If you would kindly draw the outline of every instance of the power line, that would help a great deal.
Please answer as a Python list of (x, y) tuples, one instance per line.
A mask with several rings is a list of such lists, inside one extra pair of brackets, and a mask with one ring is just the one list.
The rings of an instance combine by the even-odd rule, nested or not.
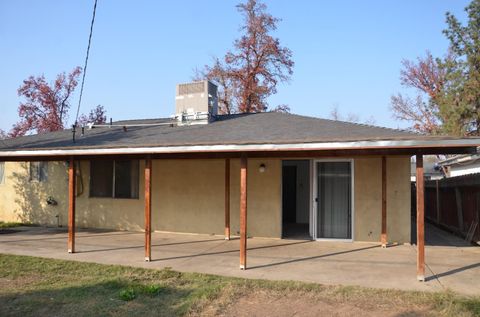
[(76, 115), (75, 120), (75, 127), (77, 124), (77, 122), (81, 105), (82, 98), (85, 79), (87, 68), (88, 63), (89, 53), (93, 31), (93, 29), (95, 18), (97, 4), (97, 0), (95, 0), (92, 17), (89, 37), (87, 49), (83, 72), (81, 87)]

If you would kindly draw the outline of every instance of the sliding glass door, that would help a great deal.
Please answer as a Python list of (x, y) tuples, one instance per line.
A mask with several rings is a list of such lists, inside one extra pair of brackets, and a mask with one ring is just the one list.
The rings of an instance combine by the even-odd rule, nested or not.
[(316, 237), (319, 239), (344, 239), (348, 240), (352, 239), (352, 161), (316, 161), (316, 212)]

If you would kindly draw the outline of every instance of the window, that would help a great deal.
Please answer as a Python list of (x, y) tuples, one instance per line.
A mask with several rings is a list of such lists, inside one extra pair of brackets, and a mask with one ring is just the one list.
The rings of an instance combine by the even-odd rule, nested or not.
[(0, 162), (0, 184), (4, 184), (5, 182), (5, 162)]
[(30, 175), (30, 181), (43, 182), (47, 181), (48, 162), (30, 162), (30, 169), (29, 167)]
[(113, 161), (98, 160), (90, 162), (90, 197), (124, 198), (138, 198), (139, 194), (139, 165), (138, 161), (132, 160), (121, 160)]
[(113, 161), (91, 161), (90, 166), (90, 197), (113, 197)]

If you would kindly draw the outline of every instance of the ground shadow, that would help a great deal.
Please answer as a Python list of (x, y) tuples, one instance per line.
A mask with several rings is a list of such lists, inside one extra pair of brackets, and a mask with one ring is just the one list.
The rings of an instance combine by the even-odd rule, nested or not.
[[(342, 251), (331, 253), (314, 256), (295, 259), (294, 259), (261, 265), (253, 266), (249, 267), (249, 269), (256, 269), (276, 266), (288, 264), (293, 263), (302, 262), (306, 261), (313, 260), (339, 255), (351, 253), (363, 251), (380, 247), (380, 245), (375, 245), (373, 246), (372, 246), (361, 248), (350, 250)], [(388, 248), (394, 247), (397, 245), (392, 245)]]
[(479, 267), (480, 267), (480, 262), (458, 268), (441, 273), (430, 276), (425, 278), (425, 281), (428, 281), (451, 275), (461, 272)]
[[(159, 244), (152, 244), (152, 247), (160, 247), (164, 246), (181, 245), (190, 244), (203, 243), (217, 241), (225, 241), (225, 239), (208, 239), (206, 240), (202, 240), (188, 241), (178, 242)], [(76, 253), (88, 253), (101, 252), (105, 252), (119, 250), (134, 249), (139, 248), (143, 248), (146, 246), (144, 245), (138, 245), (136, 246), (120, 247), (101, 249), (97, 249), (82, 251), (76, 251)], [(77, 238), (77, 247), (78, 249), (78, 245), (82, 245), (80, 241), (79, 243)]]
[[(170, 316), (183, 315), (188, 307), (188, 298), (195, 291), (191, 289), (181, 289), (163, 285), (156, 294), (150, 294), (142, 293), (143, 285), (123, 282), (118, 280), (99, 283), (89, 283), (81, 286), (63, 287), (53, 289), (49, 287), (32, 291), (16, 291), (7, 295), (0, 296), (0, 312), (2, 316), (108, 316), (113, 315), (117, 316), (148, 315)], [(120, 294), (121, 290), (133, 290), (135, 297), (130, 301), (121, 300)]]
[[(187, 258), (191, 258), (205, 256), (216, 255), (234, 253), (240, 252), (239, 248), (232, 250), (221, 251), (211, 252), (207, 252), (196, 254), (178, 256), (165, 258), (155, 259), (151, 261), (161, 261), (174, 260)], [(295, 245), (307, 243), (311, 243), (313, 241), (309, 240), (304, 241), (288, 243), (287, 243), (275, 245), (271, 245), (249, 248), (247, 248), (247, 251), (257, 250), (261, 249), (265, 249), (281, 247), (293, 245)]]
[[(440, 228), (430, 223), (425, 222), (425, 246), (434, 246), (457, 247), (474, 247), (476, 246), (451, 233)], [(415, 219), (412, 219), (411, 228), (411, 238), (412, 244), (416, 244), (416, 224)]]
[[(63, 228), (47, 228), (48, 231), (42, 230), (18, 230), (15, 236), (28, 236), (26, 237), (41, 235), (45, 235), (46, 233), (55, 234), (62, 234), (67, 233), (68, 230)], [(105, 233), (96, 233), (91, 231), (87, 231), (88, 235), (76, 235), (76, 241), (83, 238), (92, 238), (108, 236), (115, 236), (141, 234), (145, 234), (141, 232), (123, 232), (118, 235), (118, 231), (112, 230), (105, 230)], [(61, 236), (59, 237), (43, 237), (41, 238), (37, 237), (30, 239), (23, 239), (2, 241), (2, 243), (28, 242), (33, 241), (56, 240), (65, 240), (68, 238), (65, 236)], [(83, 232), (83, 230), (76, 229), (77, 234)]]

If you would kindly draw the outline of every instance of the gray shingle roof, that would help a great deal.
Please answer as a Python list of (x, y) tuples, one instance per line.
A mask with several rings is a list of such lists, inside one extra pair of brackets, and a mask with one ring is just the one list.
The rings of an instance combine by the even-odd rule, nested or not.
[[(105, 127), (90, 129), (85, 129), (85, 135), (80, 137), (80, 129), (77, 130), (76, 143), (72, 143), (72, 133), (70, 129), (56, 132), (21, 137), (0, 142), (0, 151), (12, 150), (43, 149), (121, 148), (171, 146), (204, 145), (224, 145), (267, 144), (271, 143), (277, 144), (332, 142), (361, 141), (390, 140), (412, 140), (430, 138), (422, 135), (400, 130), (372, 126), (296, 115), (272, 112), (266, 113), (220, 116), (217, 120), (207, 125), (171, 126), (167, 125), (129, 126), (126, 131), (121, 127)], [(169, 122), (169, 119), (150, 119), (146, 120), (129, 120), (115, 122), (115, 125), (127, 125), (161, 123)]]

